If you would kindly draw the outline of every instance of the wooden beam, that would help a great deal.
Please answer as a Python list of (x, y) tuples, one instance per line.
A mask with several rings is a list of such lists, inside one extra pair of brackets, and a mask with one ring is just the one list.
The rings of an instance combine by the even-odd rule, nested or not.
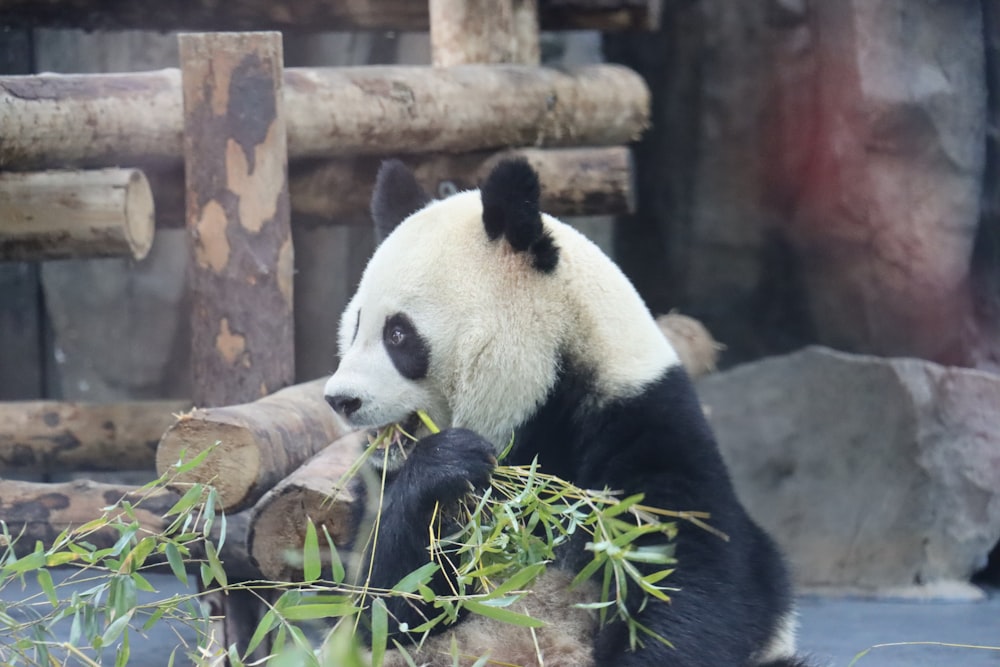
[[(160, 534), (170, 526), (172, 518), (164, 520), (164, 515), (180, 498), (180, 494), (162, 488), (148, 495), (141, 493), (139, 487), (99, 483), (88, 480), (51, 484), (0, 479), (0, 513), (14, 542), (14, 552), (20, 558), (34, 551), (36, 540), (48, 549), (62, 531), (102, 517), (106, 509), (124, 498), (133, 504), (135, 517), (140, 527), (139, 538), (154, 534)], [(250, 561), (246, 547), (246, 537), (250, 515), (239, 513), (226, 516), (226, 540), (219, 555), (230, 578), (257, 579), (261, 574)], [(85, 539), (99, 549), (112, 547), (121, 537), (120, 532), (109, 527), (90, 534)], [(149, 565), (166, 565), (166, 556), (153, 552), (145, 562)], [(218, 542), (222, 523), (217, 519), (210, 534), (213, 541)], [(195, 548), (192, 554), (193, 559), (205, 558), (201, 548)], [(126, 523), (132, 522), (123, 512), (117, 516)], [(198, 564), (190, 561), (187, 566), (196, 570)], [(6, 545), (0, 544), (0, 552)]]
[(432, 61), (435, 66), (512, 63), (537, 65), (540, 60), (538, 14), (537, 0), (429, 0), (429, 8)]
[(139, 260), (145, 257), (152, 245), (154, 228), (154, 203), (149, 183), (141, 171), (134, 169), (109, 169), (88, 171), (49, 171), (34, 173), (0, 173), (0, 260), (40, 260), (85, 257), (127, 256)]
[[(298, 581), (303, 577), (301, 556), (305, 538), (308, 518), (312, 520), (321, 535), (325, 527), (337, 546), (348, 550), (352, 544), (363, 513), (363, 490), (359, 476), (338, 487), (338, 482), (362, 453), (362, 438), (357, 434), (351, 434), (329, 445), (280, 482), (258, 501), (250, 513), (250, 524), (247, 539), (248, 553), (265, 578), (280, 581)], [(325, 540), (320, 538), (324, 567), (330, 562)]]
[[(178, 0), (168, 3), (139, 3), (128, 0), (48, 0), (43, 3), (32, 0), (0, 0), (0, 13), (6, 26), (82, 28), (92, 30), (136, 29), (159, 30), (272, 30), (343, 31), (371, 30), (384, 31), (428, 31), (428, 3), (412, 0), (298, 0), (291, 2), (276, 3), (265, 0), (242, 0), (238, 3), (219, 2), (215, 0)], [(544, 29), (648, 30), (663, 0), (541, 0), (541, 18)]]
[(281, 102), (282, 66), (281, 38), (279, 33), (208, 33), (180, 35), (179, 42), (183, 76), (185, 135), (186, 222), (192, 247), (189, 281), (192, 304), (192, 398), (195, 405), (212, 407), (246, 402), (269, 394), (294, 382), (292, 290), (294, 268), (287, 181), (287, 159), (284, 112)]
[(46, 472), (58, 470), (89, 471), (151, 470), (155, 465), (155, 450), (163, 433), (175, 420), (175, 415), (191, 408), (188, 401), (140, 401), (127, 403), (103, 404), (46, 401), (0, 402), (0, 475), (13, 470), (21, 472)]
[[(566, 70), (509, 65), (467, 66), (450, 68), (375, 66), (284, 70), (284, 99), (290, 159), (445, 152), (452, 153), (521, 146), (601, 146), (625, 144), (638, 138), (648, 124), (650, 96), (643, 80), (630, 69), (614, 65), (595, 65)], [(182, 154), (183, 118), (178, 70), (165, 70), (140, 74), (0, 76), (0, 127), (4, 127), (4, 140), (0, 145), (0, 168), (26, 170), (56, 165), (92, 166), (178, 162)]]
[[(633, 179), (631, 151), (624, 147), (568, 149), (516, 149), (508, 151), (445, 155), (415, 156), (406, 160), (423, 187), (434, 196), (441, 197), (455, 191), (477, 188), (499, 160), (510, 158), (525, 158), (538, 172), (542, 186), (541, 205), (543, 211), (556, 216), (613, 215), (631, 212), (634, 207)], [(304, 217), (310, 221), (342, 223), (370, 223), (368, 208), (379, 159), (355, 159), (303, 164), (292, 167), (290, 187), (293, 219)]]
[(181, 417), (163, 434), (156, 452), (157, 470), (162, 474), (183, 455), (188, 460), (207, 449), (215, 447), (215, 451), (199, 466), (180, 478), (181, 482), (211, 483), (218, 489), (221, 507), (227, 511), (237, 511), (253, 504), (266, 492), (310, 457), (345, 434), (347, 430), (326, 403), (323, 394), (324, 378), (286, 388), (252, 403), (215, 408), (197, 409)]

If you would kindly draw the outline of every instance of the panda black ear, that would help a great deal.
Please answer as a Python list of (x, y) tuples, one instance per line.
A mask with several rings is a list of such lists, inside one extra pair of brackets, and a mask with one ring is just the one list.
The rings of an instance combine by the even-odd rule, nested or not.
[(487, 177), (480, 189), (483, 208), (483, 222), (488, 237), (493, 241), (503, 235), (513, 249), (520, 252), (527, 251), (531, 253), (534, 267), (547, 274), (554, 270), (558, 261), (559, 250), (551, 236), (543, 227), (539, 204), (540, 186), (537, 174), (524, 159), (501, 161)]
[(432, 199), (419, 184), (411, 171), (400, 160), (393, 159), (382, 162), (377, 175), (370, 206), (375, 228), (376, 242), (381, 243), (403, 220), (429, 203)]

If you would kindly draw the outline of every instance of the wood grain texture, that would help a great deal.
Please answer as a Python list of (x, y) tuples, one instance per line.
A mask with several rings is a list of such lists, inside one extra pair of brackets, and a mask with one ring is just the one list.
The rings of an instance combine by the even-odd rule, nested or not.
[(251, 403), (195, 410), (179, 418), (164, 434), (157, 449), (156, 459), (157, 469), (162, 475), (183, 455), (189, 460), (206, 449), (216, 448), (205, 462), (180, 478), (181, 482), (211, 483), (218, 489), (222, 509), (236, 512), (253, 504), (266, 492), (310, 457), (345, 434), (347, 430), (323, 399), (323, 378), (287, 388)]
[(250, 524), (247, 539), (248, 553), (265, 578), (283, 581), (300, 581), (303, 575), (301, 557), (308, 521), (312, 520), (318, 531), (324, 567), (328, 566), (330, 561), (323, 533), (324, 527), (337, 546), (348, 550), (352, 544), (363, 513), (363, 490), (359, 479), (341, 480), (344, 475), (362, 453), (361, 436), (351, 434), (329, 445), (281, 481), (256, 503), (250, 514)]
[(155, 463), (155, 449), (163, 433), (175, 421), (175, 415), (191, 408), (187, 401), (140, 401), (127, 403), (107, 404), (43, 401), (0, 402), (0, 476), (6, 471), (45, 472), (60, 470), (84, 471), (151, 470)]
[(139, 260), (144, 258), (152, 247), (154, 227), (154, 203), (150, 185), (140, 169), (108, 169), (86, 171), (49, 171), (30, 173), (0, 173), (0, 260), (42, 260), (72, 258), (124, 256)]
[(193, 262), (189, 270), (192, 305), (192, 400), (196, 406), (210, 407), (240, 403), (264, 396), (294, 382), (294, 364), (292, 307), (293, 257), (287, 183), (287, 153), (281, 89), (282, 59), (279, 33), (212, 33), (180, 35), (179, 41), (184, 91), (184, 141), (187, 220)]
[[(445, 152), (454, 153), (512, 147), (606, 146), (624, 144), (638, 139), (648, 124), (650, 99), (644, 80), (628, 68), (615, 65), (591, 65), (567, 70), (511, 65), (469, 65), (458, 67), (367, 66), (331, 68), (286, 68), (283, 92), (288, 151), (290, 159)], [(139, 74), (0, 76), (0, 126), (6, 129), (0, 149), (0, 168), (25, 170), (57, 165), (100, 166), (123, 164), (177, 164), (182, 154), (184, 120), (178, 70), (164, 70)]]

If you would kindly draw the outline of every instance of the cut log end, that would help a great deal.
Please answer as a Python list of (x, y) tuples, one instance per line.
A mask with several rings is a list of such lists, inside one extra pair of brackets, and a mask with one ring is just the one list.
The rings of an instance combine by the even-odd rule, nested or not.
[(329, 555), (323, 531), (328, 533), (337, 547), (349, 547), (355, 538), (363, 505), (359, 480), (341, 481), (361, 451), (359, 437), (355, 434), (338, 440), (313, 457), (281, 482), (258, 502), (252, 510), (247, 540), (247, 547), (250, 557), (265, 578), (286, 581), (300, 580), (302, 576), (302, 557), (307, 521), (311, 519), (316, 527), (324, 565), (329, 565)]
[(62, 170), (30, 173), (7, 173), (0, 175), (0, 260), (31, 261), (66, 258), (123, 256), (141, 260), (147, 255), (152, 245), (154, 232), (154, 200), (148, 180), (140, 170), (110, 168), (101, 170), (81, 171)]
[(202, 464), (178, 476), (175, 482), (210, 484), (216, 488), (223, 508), (236, 506), (251, 493), (254, 483), (259, 477), (262, 463), (256, 437), (250, 429), (242, 425), (221, 423), (217, 420), (209, 423), (198, 418), (201, 410), (195, 410), (190, 416), (175, 423), (164, 435), (157, 450), (156, 462), (158, 472), (163, 473), (180, 460), (189, 461), (210, 448), (214, 448)]
[(132, 170), (127, 181), (125, 200), (125, 234), (134, 259), (141, 260), (147, 256), (152, 246), (155, 226), (155, 208), (151, 187), (145, 175), (140, 170)]

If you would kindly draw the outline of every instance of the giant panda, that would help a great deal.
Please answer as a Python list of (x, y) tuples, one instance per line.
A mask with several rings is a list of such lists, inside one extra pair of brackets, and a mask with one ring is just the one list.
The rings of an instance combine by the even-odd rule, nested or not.
[[(795, 656), (795, 615), (786, 568), (776, 546), (740, 505), (689, 378), (634, 288), (611, 260), (575, 229), (539, 211), (539, 178), (526, 161), (499, 162), (480, 188), (432, 201), (401, 161), (385, 161), (377, 176), (371, 207), (379, 242), (343, 315), (339, 331), (340, 365), (325, 385), (325, 399), (352, 428), (371, 430), (397, 423), (422, 435), (416, 442), (371, 459), (390, 476), (380, 518), (379, 545), (368, 564), (371, 587), (388, 588), (428, 561), (428, 524), (435, 502), (445, 506), (487, 482), (499, 452), (514, 438), (507, 462), (517, 465), (537, 460), (541, 469), (587, 488), (608, 488), (645, 496), (644, 503), (670, 509), (706, 511), (727, 540), (696, 526), (681, 524), (676, 541), (677, 570), (669, 579), (678, 588), (668, 604), (633, 594), (625, 598), (636, 619), (674, 645), (649, 640), (633, 652), (622, 623), (599, 627), (581, 610), (552, 611), (553, 605), (573, 600), (557, 570), (536, 588), (536, 609), (550, 614), (552, 634), (545, 665), (759, 667), (799, 667), (806, 664)], [(475, 635), (477, 644), (462, 655), (490, 655), (491, 664), (527, 664), (503, 628), (477, 627), (487, 621), (476, 616), (457, 623), (451, 632)], [(399, 636), (423, 622), (423, 609), (409, 601), (389, 600), (390, 630)], [(415, 411), (424, 409), (443, 430), (435, 435), (420, 428)], [(425, 650), (417, 664), (452, 664), (450, 657), (436, 663)], [(440, 572), (432, 584), (441, 595), (449, 590)], [(559, 562), (580, 563), (571, 553)]]

